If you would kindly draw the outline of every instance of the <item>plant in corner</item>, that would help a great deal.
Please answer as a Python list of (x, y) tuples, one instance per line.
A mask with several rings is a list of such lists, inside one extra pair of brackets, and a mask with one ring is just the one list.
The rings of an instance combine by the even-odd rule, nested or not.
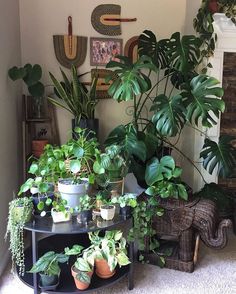
[(43, 115), (43, 101), (44, 103), (43, 97), (45, 89), (44, 85), (39, 81), (42, 77), (42, 70), (41, 66), (37, 64), (33, 65), (29, 64), (27, 64), (23, 67), (19, 68), (15, 66), (9, 69), (8, 74), (8, 75), (13, 81), (20, 80), (22, 79), (26, 85), (28, 89), (28, 92), (32, 95), (33, 103), (33, 114), (34, 118), (41, 118)]
[[(215, 78), (197, 73), (196, 68), (201, 61), (200, 49), (202, 42), (199, 38), (191, 35), (182, 36), (177, 32), (167, 39), (157, 40), (153, 32), (146, 30), (139, 36), (139, 60), (133, 64), (130, 59), (124, 56), (119, 56), (120, 61), (111, 61), (106, 67), (114, 68), (113, 72), (117, 77), (108, 90), (109, 94), (118, 102), (129, 101), (133, 103), (132, 119), (130, 123), (116, 127), (109, 135), (106, 141), (106, 145), (118, 145), (131, 161), (130, 168), (140, 184), (144, 184), (146, 188), (150, 186), (147, 191), (150, 196), (149, 200), (143, 201), (134, 210), (138, 222), (142, 224), (143, 212), (145, 217), (143, 229), (136, 232), (144, 236), (147, 232), (151, 237), (154, 233), (152, 227), (146, 224), (152, 221), (152, 216), (161, 213), (158, 209), (159, 205), (155, 195), (159, 193), (161, 197), (176, 197), (187, 198), (186, 188), (181, 182), (180, 177), (181, 173), (179, 169), (175, 167), (174, 159), (165, 151), (167, 147), (175, 150), (190, 163), (199, 173), (201, 177), (205, 180), (200, 170), (193, 160), (180, 150), (177, 144), (182, 133), (184, 127), (191, 127), (197, 132), (203, 133), (201, 128), (211, 128), (217, 124), (220, 114), (225, 108), (224, 102), (220, 99), (223, 95), (223, 89), (218, 86), (219, 82)], [(207, 138), (205, 142), (201, 156), (204, 160), (204, 168), (209, 170), (211, 175), (215, 170), (220, 173), (222, 166), (225, 171), (230, 171), (230, 159), (236, 157), (229, 139), (220, 137), (218, 142), (214, 142)], [(152, 178), (151, 174), (155, 175), (156, 181)]]
[(86, 128), (90, 130), (94, 131), (94, 133), (90, 133), (90, 136), (94, 134), (98, 134), (98, 119), (95, 119), (94, 116), (95, 108), (98, 102), (96, 93), (97, 79), (96, 75), (92, 80), (90, 90), (88, 91), (84, 84), (80, 81), (80, 77), (77, 73), (77, 69), (72, 65), (71, 72), (72, 77), (71, 82), (62, 69), (61, 72), (63, 78), (63, 82), (59, 82), (52, 73), (49, 73), (55, 89), (55, 93), (58, 98), (48, 97), (49, 101), (55, 105), (61, 107), (66, 110), (70, 112), (73, 116), (72, 125), (74, 131), (75, 126), (76, 127)]
[(11, 201), (9, 204), (8, 220), (6, 233), (5, 238), (6, 240), (9, 233), (10, 246), (9, 249), (11, 251), (12, 263), (12, 272), (16, 264), (18, 267), (20, 275), (24, 275), (25, 270), (24, 257), (24, 237), (23, 232), (25, 223), (29, 221), (32, 216), (33, 206), (32, 199), (27, 197), (17, 198)]
[(53, 251), (49, 251), (44, 254), (44, 255), (40, 257), (30, 270), (29, 273), (39, 273), (40, 275), (40, 288), (43, 290), (55, 290), (59, 283), (60, 270), (59, 263), (64, 263), (68, 261), (68, 256), (62, 253), (56, 253)]

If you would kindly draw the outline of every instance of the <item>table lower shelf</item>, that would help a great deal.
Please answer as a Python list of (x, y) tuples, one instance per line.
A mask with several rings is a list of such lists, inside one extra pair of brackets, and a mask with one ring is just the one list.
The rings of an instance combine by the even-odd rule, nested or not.
[[(108, 279), (100, 279), (94, 272), (90, 286), (87, 290), (80, 291), (76, 287), (70, 270), (71, 266), (74, 262), (72, 259), (68, 264), (60, 264), (61, 269), (60, 282), (58, 286), (56, 291), (45, 291), (45, 293), (65, 293), (63, 294), (72, 293), (87, 293), (92, 292), (99, 289), (110, 286), (114, 284), (129, 274), (130, 266), (120, 267), (122, 268), (117, 267), (116, 272), (114, 276)], [(62, 252), (65, 247), (71, 247), (75, 244), (79, 244), (85, 247), (89, 246), (89, 240), (87, 234), (82, 234), (78, 235), (56, 235), (50, 236), (38, 241), (38, 256), (40, 257), (45, 253), (52, 250), (58, 252)], [(32, 248), (28, 247), (25, 251), (25, 266), (27, 272), (32, 266)], [(19, 278), (26, 284), (33, 289), (33, 275), (26, 272), (24, 276)]]

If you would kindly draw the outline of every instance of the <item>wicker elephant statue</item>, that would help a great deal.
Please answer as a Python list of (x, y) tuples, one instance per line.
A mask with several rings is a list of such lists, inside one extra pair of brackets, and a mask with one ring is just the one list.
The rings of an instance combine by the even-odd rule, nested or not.
[(204, 199), (197, 199), (186, 201), (171, 199), (166, 200), (161, 200), (161, 206), (165, 208), (165, 213), (163, 217), (154, 217), (153, 222), (154, 229), (158, 232), (158, 235), (162, 236), (167, 235), (177, 237), (179, 242), (179, 259), (183, 261), (191, 261), (193, 257), (195, 233), (198, 232), (202, 241), (209, 247), (216, 249), (221, 249), (225, 247), (227, 243), (227, 228), (232, 225), (230, 220), (226, 219), (219, 221), (217, 209), (215, 204), (213, 201)]

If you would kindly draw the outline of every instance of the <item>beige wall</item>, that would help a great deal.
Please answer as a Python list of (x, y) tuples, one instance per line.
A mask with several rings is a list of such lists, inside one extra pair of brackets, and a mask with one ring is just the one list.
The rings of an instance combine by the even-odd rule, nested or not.
[(8, 79), (7, 74), (8, 69), (14, 65), (20, 64), (20, 40), (19, 17), (19, 13), (18, 0), (9, 0), (7, 1), (0, 1), (0, 53), (0, 64), (1, 68), (0, 73), (0, 132), (1, 136), (0, 149), (0, 196), (1, 200), (0, 211), (0, 274), (7, 260), (7, 243), (4, 242), (4, 236), (6, 229), (6, 223), (8, 208), (8, 202), (12, 199), (14, 191), (17, 192), (19, 169), (20, 150), (19, 133), (18, 105), (20, 101), (21, 93), (20, 85), (15, 85)]
[[(92, 37), (102, 36), (93, 29), (90, 20), (92, 11), (98, 4), (110, 2), (98, 0), (89, 1), (79, 0), (20, 0), (21, 29), (22, 49), (22, 59), (23, 63), (29, 62), (42, 64), (44, 71), (44, 80), (48, 82), (48, 71), (52, 72), (59, 75), (59, 65), (55, 57), (52, 40), (52, 35), (66, 33), (67, 29), (67, 17), (72, 14), (74, 29), (74, 34)], [(151, 29), (161, 38), (170, 36), (174, 31), (183, 31), (185, 22), (186, 6), (186, 0), (180, 0), (176, 1), (170, 0), (150, 0), (146, 1), (132, 0), (112, 1), (112, 3), (122, 4), (122, 17), (137, 17), (137, 22), (122, 25), (122, 37), (124, 42), (131, 37), (139, 34), (145, 29)], [(129, 119), (125, 113), (127, 105), (126, 103), (119, 104), (112, 100), (100, 101), (97, 110), (97, 116), (100, 120), (102, 138), (105, 137), (112, 128), (122, 122), (126, 123)], [(64, 142), (71, 127), (70, 115), (63, 111), (58, 111), (59, 126), (61, 141)], [(89, 62), (89, 50), (86, 61), (78, 71), (83, 72), (90, 69)]]

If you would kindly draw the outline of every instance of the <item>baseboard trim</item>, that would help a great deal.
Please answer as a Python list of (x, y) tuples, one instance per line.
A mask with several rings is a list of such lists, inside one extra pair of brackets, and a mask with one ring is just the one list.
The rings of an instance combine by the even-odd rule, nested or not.
[(6, 253), (2, 255), (0, 266), (0, 276), (2, 275), (4, 271), (10, 260), (10, 252), (8, 250), (5, 252)]

